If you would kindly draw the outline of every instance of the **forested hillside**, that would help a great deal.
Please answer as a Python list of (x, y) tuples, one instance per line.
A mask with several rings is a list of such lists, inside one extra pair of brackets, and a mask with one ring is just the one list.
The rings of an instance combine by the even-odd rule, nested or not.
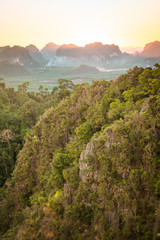
[[(57, 101), (43, 115), (32, 129), (26, 135), (23, 148), (18, 155), (16, 166), (11, 178), (6, 181), (0, 192), (0, 234), (2, 240), (107, 240), (119, 240), (134, 239), (156, 240), (160, 234), (160, 104), (160, 67), (157, 63), (154, 68), (140, 68), (136, 67), (113, 81), (94, 81), (92, 85), (84, 84), (75, 87), (72, 93), (73, 86), (69, 87), (68, 82), (63, 82), (63, 90), (54, 88), (47, 101), (43, 98), (36, 103), (38, 96), (31, 97), (32, 93), (22, 92), (29, 97), (28, 101), (35, 101), (35, 111), (44, 111), (45, 105), (50, 106), (52, 101)], [(41, 113), (39, 112), (33, 123), (32, 118), (25, 114), (24, 108), (30, 110), (30, 106), (19, 105), (20, 116), (23, 117), (20, 124), (24, 123), (24, 131), (34, 125)], [(1, 142), (9, 149), (10, 140)], [(13, 138), (16, 134), (14, 126), (12, 133)], [(2, 83), (1, 91), (8, 92), (4, 88)], [(19, 128), (18, 132), (23, 132), (23, 128)], [(7, 107), (2, 103), (2, 110)], [(5, 128), (2, 127), (1, 137)], [(30, 120), (29, 125), (25, 122)]]
[(58, 79), (58, 87), (54, 87), (50, 93), (47, 88), (45, 90), (41, 85), (37, 92), (28, 92), (29, 83), (27, 82), (21, 85), (19, 85), (17, 90), (13, 89), (15, 88), (6, 87), (3, 79), (0, 79), (0, 187), (2, 187), (6, 179), (10, 176), (13, 171), (18, 153), (22, 147), (24, 141), (24, 137), (29, 130), (35, 125), (39, 118), (44, 112), (47, 109), (52, 106), (56, 106), (64, 97), (68, 96), (73, 89), (75, 85), (70, 81), (62, 79)]

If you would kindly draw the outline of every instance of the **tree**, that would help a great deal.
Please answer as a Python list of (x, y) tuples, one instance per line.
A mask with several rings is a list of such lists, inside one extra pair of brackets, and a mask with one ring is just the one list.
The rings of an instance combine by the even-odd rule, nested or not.
[(160, 64), (156, 63), (154, 65), (155, 68), (160, 68)]
[(71, 91), (73, 91), (74, 87), (74, 85), (72, 81), (71, 80), (59, 79), (58, 82), (59, 86), (58, 87), (59, 91), (58, 92), (58, 99), (60, 100), (70, 95)]

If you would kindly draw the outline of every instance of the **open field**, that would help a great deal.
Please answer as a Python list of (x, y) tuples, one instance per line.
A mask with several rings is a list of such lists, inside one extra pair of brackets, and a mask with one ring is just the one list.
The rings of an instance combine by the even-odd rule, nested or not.
[(72, 80), (74, 84), (90, 83), (95, 80), (100, 80), (104, 79), (105, 80), (109, 80), (117, 78), (121, 74), (126, 72), (126, 70), (121, 69), (117, 69), (111, 70), (107, 72), (91, 73), (73, 74), (71, 73), (74, 68), (72, 67), (51, 67), (53, 68), (41, 69), (37, 69), (32, 71), (30, 75), (26, 76), (16, 77), (3, 77), (5, 82), (7, 86), (14, 87), (16, 88), (17, 86), (22, 84), (25, 82), (30, 82), (29, 90), (32, 91), (37, 91), (41, 84), (44, 88), (48, 88), (50, 90), (57, 85), (57, 80), (61, 78), (69, 80)]

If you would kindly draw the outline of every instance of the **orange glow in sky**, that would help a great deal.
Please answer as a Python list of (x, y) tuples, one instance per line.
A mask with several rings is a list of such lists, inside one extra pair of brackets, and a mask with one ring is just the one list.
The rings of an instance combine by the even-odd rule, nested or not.
[(73, 43), (81, 46), (91, 42), (99, 42), (111, 44), (113, 43), (119, 45), (120, 47), (127, 46), (136, 46), (140, 47), (151, 41), (160, 40), (160, 20), (159, 16), (160, 6), (160, 0), (114, 0), (110, 1), (106, 0), (66, 0), (19, 0), (0, 0), (0, 46), (9, 45), (20, 45), (25, 46), (31, 43), (41, 48), (48, 42), (53, 42), (57, 44), (69, 43)]

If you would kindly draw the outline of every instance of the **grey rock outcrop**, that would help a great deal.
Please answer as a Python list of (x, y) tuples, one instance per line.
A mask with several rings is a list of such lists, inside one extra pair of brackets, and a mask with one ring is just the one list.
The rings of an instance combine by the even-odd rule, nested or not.
[[(86, 180), (90, 178), (97, 179), (98, 177), (98, 170), (93, 170), (93, 165), (94, 157), (94, 150), (96, 146), (96, 141), (97, 143), (100, 137), (100, 136), (96, 138), (94, 136), (87, 145), (85, 150), (81, 153), (79, 161), (79, 174), (81, 181), (88, 181)], [(112, 146), (114, 145), (115, 147), (116, 143), (114, 140), (115, 139), (113, 129), (114, 128), (110, 128), (106, 130), (103, 135), (106, 140), (104, 143), (105, 148), (108, 149)]]

